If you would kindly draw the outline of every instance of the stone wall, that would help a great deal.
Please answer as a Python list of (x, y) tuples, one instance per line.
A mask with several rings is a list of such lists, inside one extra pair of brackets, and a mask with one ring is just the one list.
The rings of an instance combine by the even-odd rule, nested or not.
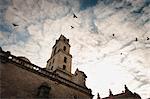
[[(90, 99), (93, 97), (91, 93), (91, 90), (84, 87), (78, 85), (74, 83), (59, 77), (59, 75), (52, 74), (45, 70), (39, 67), (33, 66), (35, 67), (31, 67), (31, 64), (27, 62), (28, 63), (22, 63), (25, 61), (20, 62), (13, 56), (9, 56), (7, 61), (5, 63), (4, 61), (0, 63), (0, 77), (1, 85), (0, 94), (1, 98), (37, 98), (38, 90), (42, 83), (47, 83), (50, 88), (49, 94), (49, 98), (62, 98), (77, 99), (75, 98), (82, 99)], [(13, 62), (15, 61), (19, 63), (17, 63)], [(3, 59), (1, 58), (0, 58), (1, 60)], [(29, 68), (27, 67), (28, 65), (29, 67)]]

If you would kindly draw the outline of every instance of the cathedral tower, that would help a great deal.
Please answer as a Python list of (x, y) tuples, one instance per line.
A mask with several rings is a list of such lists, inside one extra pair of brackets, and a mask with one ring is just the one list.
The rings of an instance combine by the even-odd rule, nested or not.
[(70, 53), (70, 47), (71, 47), (69, 43), (69, 39), (68, 39), (62, 35), (61, 35), (57, 41), (56, 39), (56, 42), (54, 46), (52, 47), (52, 51), (50, 59), (47, 61), (47, 64), (46, 69), (53, 72), (57, 72), (58, 74), (61, 73), (61, 75), (65, 76), (69, 76), (70, 75), (71, 77), (71, 73), (72, 59), (72, 55)]

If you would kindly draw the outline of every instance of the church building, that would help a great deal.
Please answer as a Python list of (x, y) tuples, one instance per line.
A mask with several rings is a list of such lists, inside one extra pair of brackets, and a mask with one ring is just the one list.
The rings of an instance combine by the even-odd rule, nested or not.
[(30, 60), (24, 57), (18, 57), (13, 55), (8, 51), (6, 52), (1, 49), (3, 48), (0, 48), (0, 73), (1, 71), (0, 79), (1, 85), (0, 94), (1, 98), (18, 98), (31, 99), (35, 98), (54, 99), (92, 99), (93, 97), (91, 89), (87, 88), (86, 84), (86, 80), (87, 76), (83, 72), (78, 69), (77, 68), (74, 74), (71, 73), (72, 63), (72, 56), (70, 53), (70, 48), (69, 39), (68, 39), (62, 35), (61, 35), (52, 48), (52, 52), (50, 58), (47, 62), (46, 68), (42, 68), (31, 63)]
[[(93, 99), (92, 90), (86, 87), (86, 79), (87, 77), (84, 72), (83, 72), (78, 69), (77, 68), (74, 74), (71, 73), (72, 65), (72, 56), (70, 53), (70, 48), (69, 39), (68, 39), (62, 35), (61, 35), (52, 48), (52, 52), (50, 57), (47, 62), (46, 68), (42, 68), (30, 62), (30, 60), (26, 58), (25, 57), (12, 55), (11, 52), (2, 50), (1, 46), (0, 49), (0, 98), (11, 99), (21, 98), (26, 99)], [(125, 86), (125, 91), (119, 94), (113, 95), (110, 89), (109, 92), (109, 96), (104, 98), (101, 98), (99, 94), (97, 95), (97, 99), (141, 99), (141, 98), (138, 94), (134, 93), (133, 93), (128, 89), (126, 85)]]
[(109, 96), (108, 97), (100, 98), (99, 92), (97, 95), (97, 99), (141, 99), (141, 98), (138, 94), (134, 92), (134, 93), (130, 91), (126, 85), (124, 87), (125, 89), (126, 90), (121, 92), (123, 93), (115, 94), (115, 96), (109, 88)]

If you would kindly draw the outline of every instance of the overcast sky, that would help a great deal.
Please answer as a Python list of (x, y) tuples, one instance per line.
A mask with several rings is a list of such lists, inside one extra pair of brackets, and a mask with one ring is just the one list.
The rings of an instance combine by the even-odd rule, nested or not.
[[(13, 55), (20, 56), (24, 56), (28, 58), (31, 62), (41, 67), (46, 67), (46, 61), (50, 58), (52, 47), (61, 34), (65, 35), (70, 40), (71, 48), (71, 54), (73, 55), (72, 72), (73, 74), (76, 68), (78, 68), (86, 73), (87, 77), (86, 85), (92, 89), (94, 96), (99, 92), (101, 97), (109, 96), (108, 90), (111, 89), (114, 94), (121, 93), (124, 89), (124, 84), (126, 84), (131, 91), (136, 92), (141, 95), (143, 99), (150, 97), (150, 29), (150, 0), (0, 0), (0, 46), (5, 50), (9, 50)], [(73, 18), (73, 12), (77, 17), (78, 18)], [(72, 25), (74, 28), (70, 29)]]

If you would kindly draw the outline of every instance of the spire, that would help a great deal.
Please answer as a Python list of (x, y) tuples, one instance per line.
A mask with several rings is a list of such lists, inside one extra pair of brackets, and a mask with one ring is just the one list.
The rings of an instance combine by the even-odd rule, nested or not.
[(59, 38), (60, 39), (61, 38), (65, 38), (64, 35), (61, 34)]
[(128, 92), (129, 90), (127, 86), (125, 85), (124, 84), (125, 90), (125, 92)]
[(113, 96), (111, 89), (109, 89), (109, 96)]
[(0, 46), (0, 51), (1, 53), (2, 49)]
[(97, 93), (97, 99), (101, 99), (99, 93)]
[(76, 70), (77, 71), (79, 71), (78, 67)]
[(69, 39), (68, 39), (63, 35), (61, 34), (59, 38), (59, 40), (63, 40), (64, 42), (69, 43)]

